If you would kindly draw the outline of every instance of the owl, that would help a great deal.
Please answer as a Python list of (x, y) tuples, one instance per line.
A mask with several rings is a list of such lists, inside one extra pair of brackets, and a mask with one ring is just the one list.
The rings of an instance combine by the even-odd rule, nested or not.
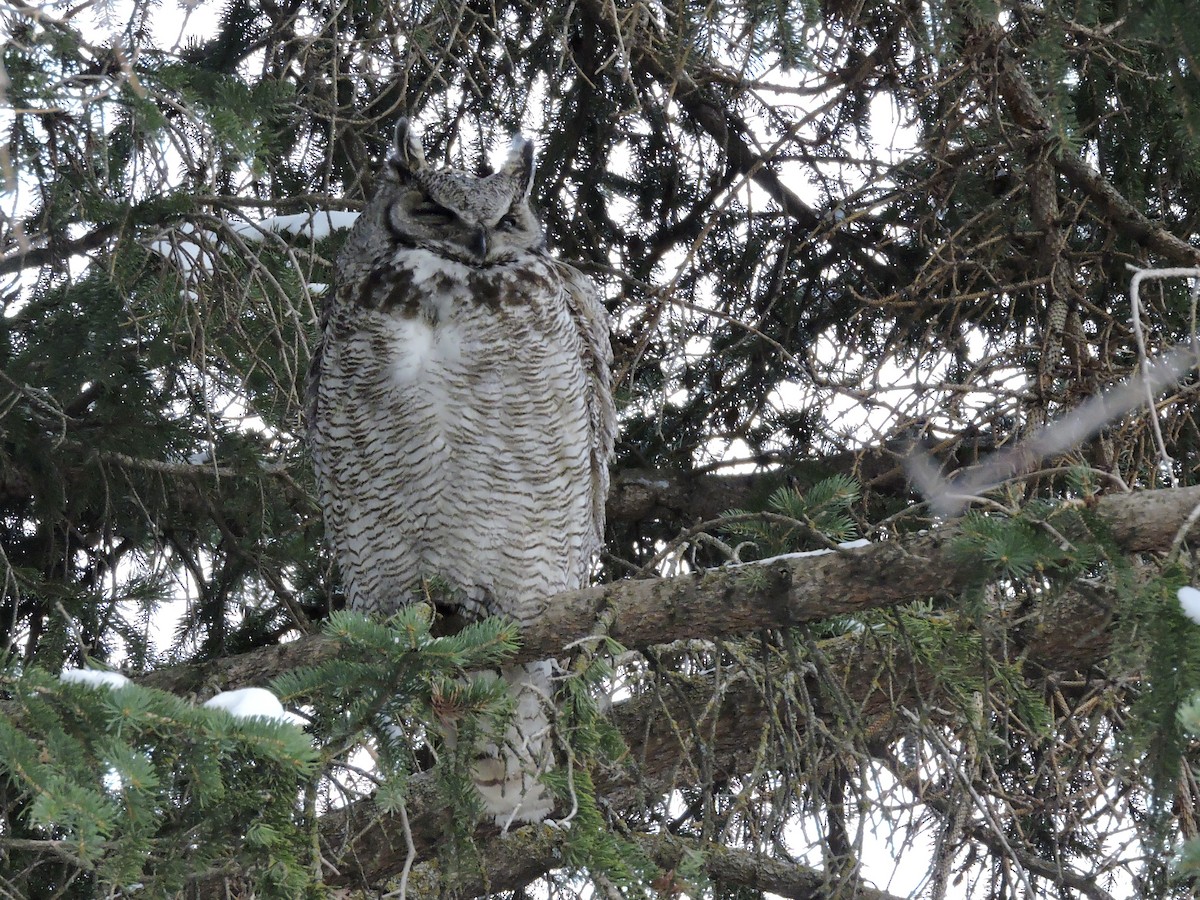
[[(601, 545), (615, 426), (607, 313), (590, 278), (551, 256), (529, 197), (535, 161), (532, 143), (518, 135), (501, 170), (483, 177), (429, 165), (407, 119), (400, 120), (374, 196), (356, 222), (337, 259), (333, 291), (325, 309), (309, 385), (309, 438), (326, 525), (342, 574), (350, 609), (387, 615), (426, 596), (422, 586), (437, 580), (453, 613), (469, 619), (502, 614), (525, 626), (544, 608), (544, 598), (587, 585)], [(515, 693), (516, 713), (506, 735), (490, 737), (471, 770), (488, 812), (501, 822), (542, 820), (553, 803), (536, 777), (553, 762), (546, 705), (554, 663), (551, 659), (500, 671)]]

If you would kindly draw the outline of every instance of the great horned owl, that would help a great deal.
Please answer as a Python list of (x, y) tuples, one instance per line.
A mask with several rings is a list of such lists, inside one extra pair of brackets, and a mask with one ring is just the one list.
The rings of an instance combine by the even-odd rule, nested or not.
[[(502, 614), (526, 625), (544, 608), (543, 599), (587, 584), (603, 539), (604, 511), (615, 427), (606, 311), (590, 278), (550, 256), (529, 199), (534, 160), (532, 143), (518, 136), (501, 171), (484, 177), (429, 166), (407, 120), (401, 119), (377, 192), (357, 221), (336, 261), (335, 282), (310, 380), (310, 442), (326, 524), (340, 565), (351, 609), (384, 615), (421, 598), (421, 584), (432, 577), (447, 585), (460, 613), (469, 617)], [(517, 713), (507, 735), (488, 746), (472, 771), (488, 811), (499, 820), (541, 820), (552, 804), (535, 777), (552, 759), (543, 699), (549, 694), (552, 660), (513, 668), (500, 673), (517, 691)]]

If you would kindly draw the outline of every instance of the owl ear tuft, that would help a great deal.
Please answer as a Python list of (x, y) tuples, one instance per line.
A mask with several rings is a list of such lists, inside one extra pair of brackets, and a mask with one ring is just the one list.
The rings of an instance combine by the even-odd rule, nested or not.
[(518, 189), (516, 193), (523, 199), (528, 197), (531, 187), (535, 164), (533, 142), (519, 134), (514, 136), (509, 154), (501, 170), (501, 174), (516, 179)]
[(422, 147), (419, 139), (413, 130), (411, 121), (406, 117), (401, 117), (397, 122), (395, 128), (392, 148), (387, 159), (401, 175), (412, 175), (425, 167), (425, 159)]

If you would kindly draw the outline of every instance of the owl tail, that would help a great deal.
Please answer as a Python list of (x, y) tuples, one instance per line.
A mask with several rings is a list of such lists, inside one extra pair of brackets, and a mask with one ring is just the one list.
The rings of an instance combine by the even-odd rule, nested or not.
[(499, 677), (507, 682), (516, 702), (515, 712), (506, 730), (503, 743), (499, 745), (492, 739), (482, 744), (472, 768), (472, 779), (483, 799), (485, 811), (504, 829), (514, 822), (541, 822), (553, 810), (553, 798), (545, 786), (540, 783), (539, 776), (553, 766), (553, 735), (547, 711), (552, 701), (552, 676), (557, 665), (553, 659), (536, 662), (499, 669)]

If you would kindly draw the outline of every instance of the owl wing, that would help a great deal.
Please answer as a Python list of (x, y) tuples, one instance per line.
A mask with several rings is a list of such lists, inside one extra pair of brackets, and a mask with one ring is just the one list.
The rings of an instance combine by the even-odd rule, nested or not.
[(586, 275), (568, 264), (555, 260), (554, 264), (561, 276), (569, 309), (581, 341), (581, 356), (587, 378), (586, 399), (590, 419), (591, 457), (591, 492), (597, 547), (602, 547), (604, 542), (605, 512), (609, 486), (609, 466), (613, 457), (616, 428), (616, 416), (612, 390), (611, 368), (613, 357), (609, 334), (608, 314), (595, 283)]
[[(378, 572), (379, 566), (372, 563), (370, 543), (346, 539), (350, 528), (363, 516), (358, 504), (345, 502), (348, 494), (360, 495), (363, 485), (360, 479), (347, 485), (347, 471), (339, 469), (339, 459), (345, 456), (350, 442), (355, 442), (353, 401), (346, 395), (351, 380), (343, 354), (349, 339), (372, 328), (370, 320), (383, 298), (391, 298), (398, 287), (389, 271), (373, 275), (380, 268), (378, 260), (386, 250), (374, 229), (356, 225), (339, 255), (332, 289), (321, 304), (316, 345), (313, 349), (307, 375), (305, 414), (307, 441), (316, 478), (317, 497), (352, 608), (368, 611), (375, 609), (393, 611), (386, 593), (353, 586), (363, 581), (363, 572)], [(366, 212), (358, 222), (370, 222)]]
[[(312, 351), (307, 376), (305, 403), (306, 435), (315, 475), (318, 500), (328, 532), (332, 536), (340, 535), (345, 529), (346, 505), (334, 502), (334, 473), (332, 465), (333, 445), (338, 438), (331, 432), (326, 409), (321, 408), (322, 379), (329, 364), (335, 357), (337, 342), (353, 329), (356, 311), (353, 305), (340, 301), (336, 293), (325, 300), (320, 309), (317, 341)], [(339, 550), (339, 564), (344, 567), (351, 564)]]

